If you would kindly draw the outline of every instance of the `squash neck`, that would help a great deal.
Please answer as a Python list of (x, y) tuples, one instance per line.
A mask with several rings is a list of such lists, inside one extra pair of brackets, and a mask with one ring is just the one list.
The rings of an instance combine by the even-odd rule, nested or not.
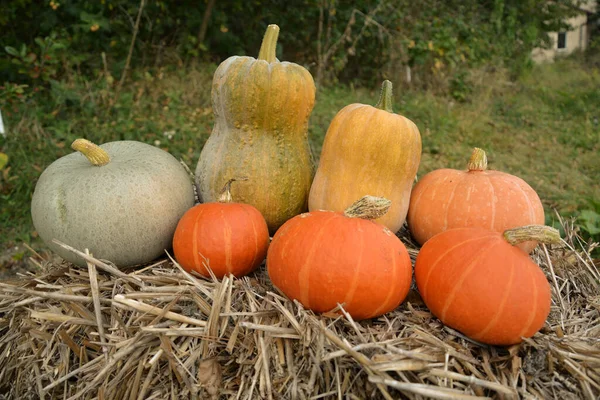
[(487, 157), (485, 151), (479, 148), (474, 148), (468, 163), (468, 172), (477, 171), (486, 171), (488, 162), (487, 161)]
[(507, 230), (503, 232), (503, 236), (506, 241), (513, 246), (523, 242), (531, 241), (535, 241), (547, 244), (557, 244), (562, 242), (559, 231), (553, 227), (541, 225), (527, 225), (529, 226), (524, 226)]
[(385, 198), (367, 195), (356, 201), (344, 211), (344, 216), (351, 218), (357, 218), (369, 220), (373, 220), (379, 218), (387, 213), (391, 205), (391, 201)]
[(383, 80), (382, 86), (379, 100), (375, 107), (393, 114), (393, 107), (392, 102), (393, 96), (393, 92), (392, 88), (393, 88), (392, 82), (388, 80)]
[(279, 31), (279, 26), (272, 24), (268, 26), (264, 36), (258, 56), (258, 60), (262, 60), (266, 61), (270, 63), (277, 61), (276, 56), (276, 48)]
[(232, 178), (227, 181), (224, 186), (220, 194), (218, 201), (220, 203), (232, 203), (233, 199), (231, 193), (231, 184), (236, 181), (244, 181), (248, 180), (248, 177), (241, 177), (239, 178)]
[(95, 144), (85, 139), (79, 138), (74, 141), (71, 145), (71, 148), (79, 152), (85, 156), (92, 165), (97, 166), (104, 166), (110, 162), (110, 157), (106, 151)]

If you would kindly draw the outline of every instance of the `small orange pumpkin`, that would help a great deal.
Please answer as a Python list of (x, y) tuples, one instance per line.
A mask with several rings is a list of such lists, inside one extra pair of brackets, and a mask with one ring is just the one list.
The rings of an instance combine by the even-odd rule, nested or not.
[(231, 179), (226, 183), (218, 202), (198, 204), (187, 211), (180, 220), (175, 231), (173, 242), (174, 256), (178, 263), (188, 272), (193, 270), (206, 277), (211, 276), (205, 265), (209, 266), (216, 277), (220, 279), (228, 274), (240, 277), (249, 273), (259, 266), (265, 258), (269, 244), (269, 234), (267, 224), (261, 213), (251, 205), (233, 202), (231, 197), (230, 186), (235, 179)]
[[(543, 206), (536, 192), (524, 180), (511, 174), (487, 169), (487, 157), (483, 150), (475, 148), (469, 161), (467, 171), (448, 169), (438, 169), (427, 174), (419, 180), (412, 190), (407, 220), (411, 234), (418, 243), (422, 244), (438, 233), (454, 228), (465, 227), (477, 227), (502, 232), (507, 229), (534, 224), (544, 224), (545, 219)], [(530, 252), (538, 245), (534, 240), (517, 245), (524, 251)]]
[(409, 290), (412, 277), (412, 268), (410, 258), (404, 245), (388, 228), (371, 220), (381, 217), (389, 208), (391, 203), (388, 199), (365, 196), (343, 212), (315, 211), (302, 214), (287, 221), (274, 236), (267, 255), (267, 269), (273, 284), (291, 299), (296, 299), (307, 308), (317, 312), (325, 312), (334, 309), (339, 303), (355, 319), (359, 320), (378, 316), (394, 309), (403, 301)]
[(480, 342), (495, 345), (508, 345), (519, 343), (523, 337), (531, 337), (543, 326), (550, 310), (551, 299), (550, 286), (542, 270), (522, 251), (514, 245), (520, 242), (531, 239), (547, 243), (560, 242), (560, 236), (556, 229), (544, 226), (533, 225), (509, 230), (502, 233), (479, 228), (458, 228), (445, 231), (435, 236), (425, 243), (418, 254), (415, 265), (415, 278), (420, 295), (431, 312), (445, 324)]

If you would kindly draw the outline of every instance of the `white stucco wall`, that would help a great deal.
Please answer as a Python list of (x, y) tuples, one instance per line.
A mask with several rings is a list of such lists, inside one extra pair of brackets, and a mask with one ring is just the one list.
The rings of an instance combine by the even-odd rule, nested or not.
[(584, 50), (587, 46), (589, 39), (589, 34), (587, 24), (587, 17), (586, 13), (568, 20), (569, 25), (574, 28), (573, 30), (566, 32), (566, 47), (562, 49), (557, 49), (558, 41), (558, 32), (549, 33), (553, 44), (551, 49), (535, 49), (532, 54), (532, 58), (536, 62), (552, 61), (557, 56), (569, 54), (576, 50)]
[(595, 0), (587, 0), (580, 6), (581, 14), (568, 20), (568, 24), (572, 27), (571, 31), (566, 32), (566, 46), (562, 49), (557, 49), (558, 35), (557, 31), (549, 34), (552, 41), (552, 47), (549, 49), (534, 49), (532, 53), (532, 59), (536, 62), (552, 61), (556, 56), (567, 55), (577, 50), (585, 50), (589, 41), (589, 30), (587, 24), (587, 18), (586, 11), (594, 14), (597, 3)]

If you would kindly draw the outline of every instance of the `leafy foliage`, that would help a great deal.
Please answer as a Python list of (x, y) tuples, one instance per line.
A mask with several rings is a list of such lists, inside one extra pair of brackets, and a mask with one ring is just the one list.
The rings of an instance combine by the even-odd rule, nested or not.
[[(121, 139), (137, 139), (165, 147), (191, 166), (212, 125), (209, 84), (217, 63), (234, 54), (256, 56), (266, 24), (276, 23), (282, 27), (277, 50), (279, 58), (302, 64), (315, 74), (324, 51), (331, 50), (319, 96), (309, 128), (315, 155), (319, 155), (323, 133), (338, 110), (352, 102), (370, 102), (377, 95), (359, 87), (378, 88), (383, 78), (393, 80), (398, 98), (398, 111), (416, 121), (423, 135), (424, 154), (421, 173), (446, 164), (460, 167), (466, 147), (481, 146), (496, 156), (498, 169), (531, 174), (531, 181), (549, 201), (546, 206), (574, 216), (582, 208), (582, 226), (593, 238), (599, 209), (581, 202), (579, 193), (598, 198), (594, 183), (600, 171), (598, 162), (598, 74), (567, 62), (528, 75), (530, 49), (549, 44), (547, 32), (564, 28), (564, 19), (572, 15), (579, 0), (420, 0), (361, 0), (350, 2), (335, 0), (259, 0), (215, 2), (204, 41), (199, 41), (199, 30), (209, 2), (145, 0), (137, 39), (133, 42), (130, 78), (121, 92), (117, 88), (132, 42), (133, 26), (141, 4), (140, 0), (2, 0), (0, 23), (0, 105), (8, 134), (0, 137), (0, 150), (10, 158), (0, 171), (0, 226), (17, 230), (28, 238), (28, 205), (34, 181), (48, 163), (69, 151), (66, 145), (82, 134), (97, 142)], [(592, 24), (594, 36), (585, 61), (600, 67), (600, 26)], [(510, 70), (512, 81), (507, 82), (494, 73)], [(536, 148), (540, 158), (534, 164), (532, 154)], [(524, 157), (498, 157), (515, 153)], [(526, 136), (515, 140), (516, 132)]]
[[(576, 12), (574, 6), (581, 0), (565, 0), (558, 2), (547, 0), (452, 0), (448, 1), (366, 0), (347, 2), (332, 0), (306, 0), (294, 2), (266, 0), (216, 2), (210, 16), (206, 39), (200, 44), (198, 32), (209, 2), (149, 0), (143, 2), (142, 18), (134, 49), (133, 66), (152, 67), (174, 62), (181, 63), (196, 58), (218, 62), (232, 54), (256, 56), (266, 24), (277, 23), (282, 27), (279, 49), (280, 57), (316, 69), (328, 44), (336, 44), (327, 66), (327, 79), (372, 85), (387, 77), (399, 82), (406, 80), (402, 66), (413, 68), (410, 84), (429, 88), (439, 86), (443, 89), (454, 81), (451, 91), (462, 101), (468, 92), (456, 88), (456, 83), (467, 83), (465, 76), (453, 77), (459, 70), (489, 62), (505, 64), (517, 74), (528, 67), (531, 48), (549, 43), (547, 32), (564, 28), (564, 20)], [(0, 18), (0, 49), (7, 51), (0, 58), (0, 80), (31, 84), (59, 78), (75, 69), (90, 76), (106, 68), (117, 77), (123, 68), (131, 42), (135, 18), (142, 3), (138, 0), (104, 0), (98, 1), (56, 0), (37, 2), (29, 0), (5, 0)]]
[[(589, 208), (583, 209), (578, 213), (576, 221), (582, 232), (585, 239), (595, 243), (600, 243), (600, 201), (591, 199), (588, 204)], [(600, 257), (600, 247), (597, 247), (592, 253), (595, 257)]]

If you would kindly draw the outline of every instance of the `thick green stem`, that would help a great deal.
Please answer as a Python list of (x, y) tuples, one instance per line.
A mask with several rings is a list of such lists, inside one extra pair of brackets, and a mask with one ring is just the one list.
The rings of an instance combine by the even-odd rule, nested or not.
[(391, 201), (385, 198), (372, 196), (367, 195), (358, 200), (345, 210), (344, 215), (351, 218), (358, 218), (370, 220), (376, 219), (386, 214), (391, 205)]
[(271, 63), (276, 61), (276, 47), (279, 31), (280, 30), (278, 26), (274, 24), (272, 24), (267, 27), (261, 46), (258, 57), (258, 60), (264, 60)]
[(468, 163), (468, 171), (485, 171), (487, 168), (487, 157), (485, 151), (479, 148), (474, 148)]
[(556, 244), (561, 242), (560, 234), (558, 230), (549, 226), (539, 225), (529, 225), (521, 227), (506, 230), (503, 234), (505, 240), (512, 245), (514, 245), (528, 241), (535, 241), (548, 244)]
[(231, 193), (231, 184), (235, 181), (245, 181), (249, 179), (246, 177), (241, 177), (239, 178), (232, 178), (227, 181), (222, 190), (219, 197), (218, 202), (223, 203), (229, 203), (233, 202), (232, 196)]
[(80, 138), (75, 140), (71, 145), (71, 148), (83, 154), (89, 161), (92, 165), (97, 166), (104, 166), (110, 162), (110, 157), (107, 152), (95, 144), (85, 139)]
[(392, 100), (393, 100), (392, 96), (393, 92), (392, 88), (393, 88), (392, 82), (388, 80), (383, 80), (382, 87), (380, 97), (378, 102), (374, 107), (384, 110), (388, 112), (393, 113)]

